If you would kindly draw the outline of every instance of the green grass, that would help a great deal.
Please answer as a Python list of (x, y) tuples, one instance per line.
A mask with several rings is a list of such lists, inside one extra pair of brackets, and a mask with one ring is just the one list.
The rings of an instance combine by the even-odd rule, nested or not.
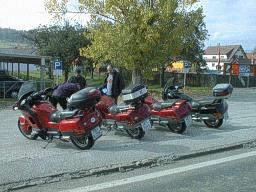
[(16, 99), (7, 98), (5, 99), (1, 98), (0, 101), (0, 109), (3, 109), (10, 108), (15, 104), (16, 100)]
[[(186, 86), (186, 87), (181, 90), (181, 91), (194, 97), (208, 96), (212, 95), (212, 88), (210, 87), (194, 87)], [(102, 85), (105, 77), (104, 73), (103, 75), (102, 73), (100, 77), (96, 74), (94, 75), (94, 79), (90, 79), (90, 74), (87, 74), (86, 77), (87, 85), (89, 86), (98, 87)], [(163, 90), (160, 86), (159, 84), (148, 84), (149, 91), (153, 96), (160, 97)], [(31, 73), (30, 71), (30, 76), (36, 79), (40, 80), (40, 72), (38, 71), (32, 71)], [(64, 75), (60, 76), (59, 77), (59, 84), (64, 82)], [(22, 71), (21, 75), (26, 77), (26, 73)], [(71, 72), (69, 75), (73, 75)], [(50, 85), (46, 85), (47, 88)], [(55, 78), (55, 82), (56, 84), (56, 80)]]
[[(193, 87), (187, 86), (180, 91), (183, 92), (193, 97), (212, 96), (212, 88), (208, 87)], [(163, 88), (159, 87), (161, 86), (157, 84), (152, 85), (152, 84), (148, 86), (150, 94), (158, 98), (160, 98), (163, 90)]]
[(93, 78), (95, 79), (86, 79), (87, 84), (88, 86), (97, 87), (101, 86), (103, 84), (104, 80), (105, 77), (103, 76), (97, 77), (99, 76), (95, 77)]

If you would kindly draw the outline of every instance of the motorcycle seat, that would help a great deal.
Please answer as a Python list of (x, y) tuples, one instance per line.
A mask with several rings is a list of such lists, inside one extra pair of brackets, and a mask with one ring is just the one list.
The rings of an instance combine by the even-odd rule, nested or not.
[(157, 111), (161, 111), (159, 110), (170, 107), (178, 100), (175, 99), (173, 100), (167, 100), (163, 102), (157, 102), (153, 104), (153, 109)]
[(58, 123), (62, 120), (66, 118), (70, 118), (74, 116), (78, 111), (78, 109), (70, 111), (54, 111), (54, 112), (50, 114), (49, 119), (53, 122)]
[(204, 106), (213, 104), (215, 100), (214, 98), (208, 97), (210, 98), (205, 98), (198, 100), (194, 100), (191, 102), (192, 108), (196, 108), (203, 107)]
[(131, 108), (130, 107), (130, 106), (123, 103), (119, 105), (117, 105), (115, 104), (110, 107), (109, 109), (109, 113), (113, 114), (117, 114), (124, 110)]

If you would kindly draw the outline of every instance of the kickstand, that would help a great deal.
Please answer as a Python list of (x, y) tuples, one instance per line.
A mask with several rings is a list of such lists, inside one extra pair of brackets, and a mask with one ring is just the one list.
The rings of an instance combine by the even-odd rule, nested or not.
[(112, 128), (110, 127), (104, 127), (107, 129), (103, 131), (105, 132), (102, 131), (102, 135), (105, 136), (109, 133), (107, 132), (110, 132)]
[(47, 144), (43, 147), (45, 150), (47, 146), (51, 143), (52, 143), (53, 137), (52, 135), (51, 137), (49, 137)]

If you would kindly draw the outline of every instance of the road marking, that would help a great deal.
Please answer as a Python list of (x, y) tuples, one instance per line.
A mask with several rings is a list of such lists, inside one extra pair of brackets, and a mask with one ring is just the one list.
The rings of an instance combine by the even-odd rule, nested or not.
[(251, 157), (256, 155), (256, 151), (252, 151), (254, 152), (250, 152), (232, 156), (213, 160), (181, 167), (176, 168), (157, 172), (141, 175), (123, 179), (118, 180), (110, 181), (103, 183), (81, 187), (73, 189), (62, 191), (63, 192), (87, 192), (101, 190), (105, 189), (119, 186), (132, 183), (139, 182), (156, 178), (184, 172), (193, 170), (206, 167), (215, 165), (245, 158)]

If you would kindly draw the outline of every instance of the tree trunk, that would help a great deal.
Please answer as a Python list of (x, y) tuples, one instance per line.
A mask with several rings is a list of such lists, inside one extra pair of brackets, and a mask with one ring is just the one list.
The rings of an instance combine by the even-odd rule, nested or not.
[(48, 75), (49, 79), (53, 79), (53, 71), (51, 63), (49, 63), (48, 66)]
[(142, 82), (142, 75), (140, 70), (138, 70), (134, 69), (133, 71), (132, 69), (132, 82), (133, 86), (135, 84), (141, 84)]
[(68, 79), (68, 76), (69, 72), (68, 68), (65, 68), (64, 72), (65, 78), (65, 83)]
[(101, 72), (101, 68), (99, 68), (98, 73), (98, 79), (100, 79)]
[(164, 81), (165, 77), (164, 75), (165, 69), (165, 67), (161, 67), (160, 76), (160, 86), (163, 88), (165, 84), (165, 79)]
[(94, 79), (94, 72), (95, 68), (93, 67), (91, 67), (91, 79)]

